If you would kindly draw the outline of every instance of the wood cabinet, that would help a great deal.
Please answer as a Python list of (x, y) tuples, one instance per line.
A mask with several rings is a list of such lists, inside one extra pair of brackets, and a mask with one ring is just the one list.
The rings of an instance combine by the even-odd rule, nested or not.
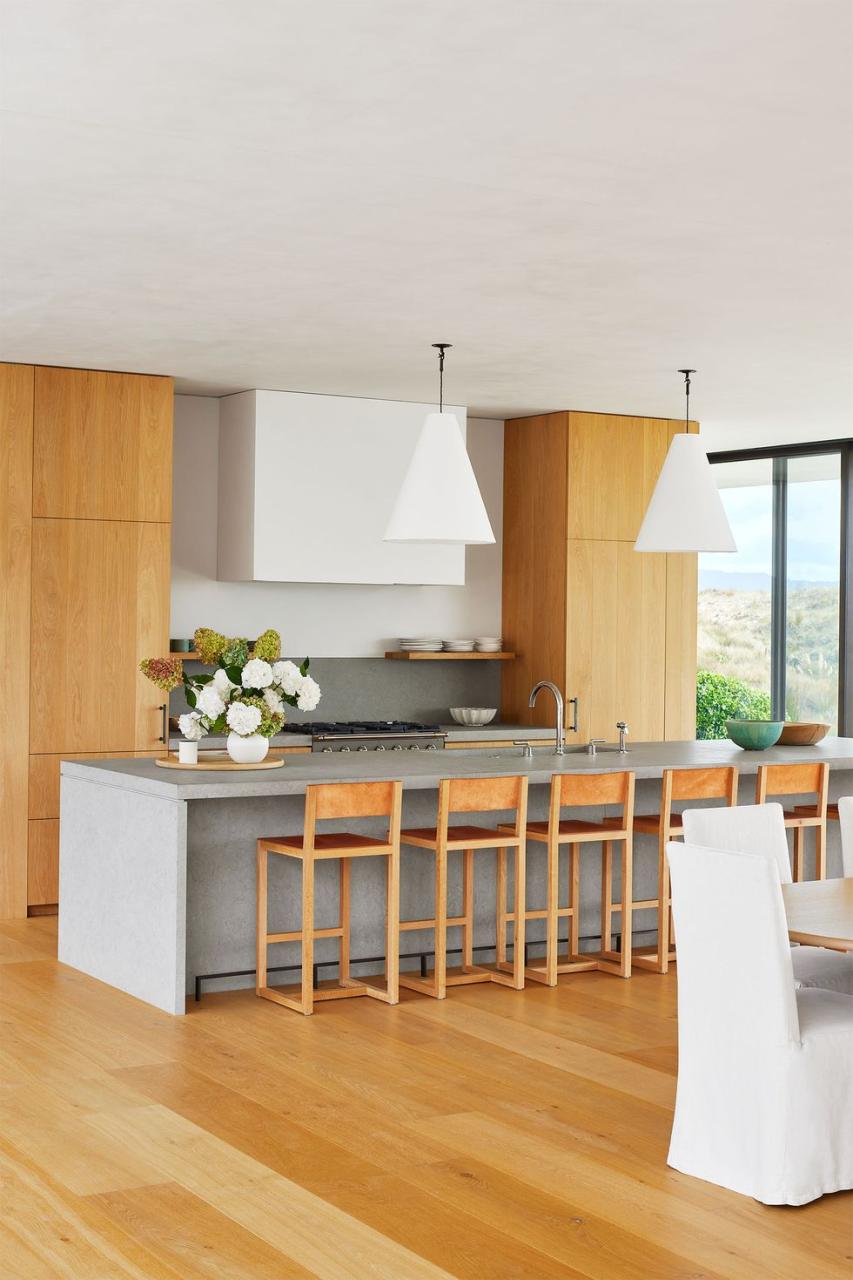
[(27, 842), (26, 777), (29, 742), (29, 669), (33, 367), (0, 363), (0, 668), (3, 674), (3, 694), (0, 703), (0, 907), (0, 919), (26, 914), (27, 894), (26, 847)]
[(33, 515), (37, 517), (128, 520), (171, 523), (173, 383), (170, 378), (86, 370), (38, 367), (35, 371), (33, 464)]
[(685, 427), (680, 421), (566, 411), (505, 423), (503, 633), (505, 645), (519, 655), (503, 672), (502, 713), (507, 720), (546, 725), (553, 722), (553, 704), (543, 696), (532, 712), (527, 705), (530, 690), (539, 679), (551, 679), (569, 697), (578, 700), (578, 742), (594, 737), (615, 740), (617, 720), (626, 720), (633, 739), (650, 740), (692, 738), (695, 734), (696, 603), (696, 555), (637, 554), (633, 545), (673, 434)]
[(0, 724), (0, 918), (17, 917), (56, 902), (58, 886), (59, 759), (68, 755), (130, 755), (154, 752), (161, 732), (163, 695), (137, 671), (141, 657), (167, 652), (169, 623), (172, 426), (173, 385), (171, 378), (0, 364), (0, 656), (5, 682)]
[(37, 519), (33, 521), (32, 623), (33, 631), (30, 730), (30, 751), (36, 753), (124, 750), (155, 747), (162, 728), (162, 713), (157, 710), (166, 697), (137, 670), (141, 658), (166, 651), (168, 635), (170, 525), (135, 522)]

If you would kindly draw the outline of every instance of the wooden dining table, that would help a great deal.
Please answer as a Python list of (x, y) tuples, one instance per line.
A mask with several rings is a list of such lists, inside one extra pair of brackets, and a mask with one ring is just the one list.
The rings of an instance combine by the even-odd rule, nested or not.
[(782, 885), (782, 890), (790, 939), (794, 942), (841, 951), (853, 952), (853, 878), (817, 880)]

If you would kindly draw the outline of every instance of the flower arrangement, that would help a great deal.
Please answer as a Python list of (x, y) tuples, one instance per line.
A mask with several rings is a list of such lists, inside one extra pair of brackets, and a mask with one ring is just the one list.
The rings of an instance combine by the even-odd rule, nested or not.
[(201, 661), (218, 669), (212, 674), (187, 674), (182, 659), (173, 657), (144, 659), (139, 669), (162, 690), (169, 692), (183, 683), (190, 710), (179, 718), (180, 731), (187, 741), (197, 742), (207, 734), (232, 733), (244, 739), (258, 735), (269, 740), (285, 723), (285, 704), (310, 712), (317, 706), (321, 696), (320, 686), (308, 673), (309, 659), (305, 658), (301, 665), (281, 658), (281, 639), (276, 631), (268, 629), (255, 642), (251, 656), (246, 638), (229, 638), (209, 628), (198, 628), (194, 636), (194, 645)]

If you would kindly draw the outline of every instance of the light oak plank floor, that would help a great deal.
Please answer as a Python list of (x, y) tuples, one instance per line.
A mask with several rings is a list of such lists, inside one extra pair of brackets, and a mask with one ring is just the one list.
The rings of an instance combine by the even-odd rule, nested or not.
[(21, 1280), (442, 1280), (847, 1280), (853, 1267), (853, 1193), (835, 1195), (800, 1209), (772, 1209), (674, 1172), (665, 1163), (674, 1092), (676, 976), (640, 973), (626, 983), (595, 972), (563, 978), (556, 991), (536, 985), (521, 994), (493, 984), (458, 988), (441, 1004), (407, 991), (396, 1009), (371, 1001), (329, 1002), (306, 1020), (243, 992), (208, 996), (183, 1019), (173, 1019), (61, 966), (55, 960), (55, 921), (0, 923), (0, 1277)]

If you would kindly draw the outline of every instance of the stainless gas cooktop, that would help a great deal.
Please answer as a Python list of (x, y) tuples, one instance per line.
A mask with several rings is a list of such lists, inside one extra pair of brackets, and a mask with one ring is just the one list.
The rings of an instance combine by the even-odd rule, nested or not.
[(385, 720), (381, 721), (310, 722), (299, 724), (291, 723), (284, 725), (282, 733), (310, 734), (312, 738), (312, 750), (316, 752), (349, 751), (399, 751), (436, 750), (445, 747), (445, 735), (439, 726), (406, 721)]

